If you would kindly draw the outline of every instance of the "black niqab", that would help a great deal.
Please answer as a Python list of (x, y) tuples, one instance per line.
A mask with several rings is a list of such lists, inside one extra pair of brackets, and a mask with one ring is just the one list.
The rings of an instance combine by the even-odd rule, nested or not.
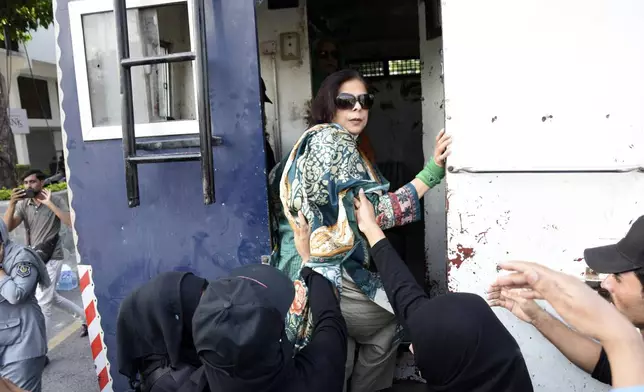
[(416, 332), (417, 337), (412, 333), (415, 356), (422, 375), (426, 379), (429, 390), (439, 392), (446, 391), (491, 392), (529, 392), (533, 390), (531, 380), (522, 354), (516, 341), (499, 320), (484, 300), (475, 294), (453, 293), (427, 300), (407, 321), (411, 330)]

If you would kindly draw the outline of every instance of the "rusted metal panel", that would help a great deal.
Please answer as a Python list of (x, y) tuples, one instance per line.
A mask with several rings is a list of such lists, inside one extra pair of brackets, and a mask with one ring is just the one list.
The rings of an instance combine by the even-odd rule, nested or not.
[[(582, 278), (586, 268), (583, 258), (584, 248), (615, 242), (623, 236), (634, 219), (644, 213), (644, 113), (644, 47), (640, 44), (644, 31), (644, 3), (636, 0), (613, 1), (605, 0), (526, 0), (518, 2), (510, 0), (443, 0), (443, 22), (446, 128), (454, 137), (453, 152), (448, 163), (452, 170), (447, 179), (448, 286), (450, 290), (472, 292), (483, 295), (496, 276), (498, 262), (514, 259), (535, 261)], [(537, 391), (605, 391), (609, 388), (596, 382), (569, 362), (531, 326), (519, 321), (507, 311), (495, 311), (517, 339), (527, 360)]]
[(456, 135), (450, 166), (483, 170), (595, 170), (642, 167), (644, 163), (644, 49), (640, 38), (644, 36), (644, 2), (637, 0), (569, 0), (565, 1), (551, 0), (445, 0), (443, 6), (444, 54), (447, 126)]
[[(644, 214), (644, 174), (532, 174), (478, 175), (466, 174), (448, 175), (448, 270), (449, 290), (471, 292), (483, 295), (497, 275), (498, 262), (510, 260), (526, 260), (539, 262), (552, 268), (582, 277), (586, 267), (582, 257), (585, 247), (599, 246), (616, 242), (624, 235), (635, 218)], [(535, 391), (604, 391), (609, 389), (596, 382), (583, 372), (572, 365), (531, 326), (518, 320), (504, 309), (495, 312), (518, 340), (534, 379)]]

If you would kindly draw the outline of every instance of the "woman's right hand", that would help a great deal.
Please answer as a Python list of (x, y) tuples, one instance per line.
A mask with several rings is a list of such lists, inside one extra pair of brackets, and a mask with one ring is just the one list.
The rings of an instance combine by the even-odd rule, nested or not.
[(375, 214), (375, 210), (373, 205), (366, 196), (363, 189), (360, 190), (358, 198), (354, 199), (355, 214), (359, 229), (365, 236), (372, 246), (380, 240), (385, 237), (381, 229), (379, 220)]
[(507, 290), (497, 285), (492, 285), (488, 292), (488, 301), (491, 307), (502, 307), (506, 309), (521, 320), (527, 323), (534, 324), (537, 319), (547, 312), (533, 300), (523, 298), (514, 290)]
[(368, 199), (365, 194), (363, 189), (360, 189), (359, 193), (358, 198), (354, 199), (354, 205), (356, 218), (360, 231), (364, 233), (368, 231), (372, 230), (376, 227), (379, 227), (375, 214), (375, 211), (372, 203)]
[(310, 242), (311, 230), (309, 225), (304, 215), (301, 210), (298, 212), (298, 216), (296, 220), (296, 226), (294, 230), (294, 241), (296, 249), (298, 253), (302, 259), (302, 265), (306, 265), (310, 259)]
[(14, 205), (19, 201), (25, 198), (25, 189), (21, 188), (15, 188), (17, 189), (13, 189), (10, 199), (10, 204)]

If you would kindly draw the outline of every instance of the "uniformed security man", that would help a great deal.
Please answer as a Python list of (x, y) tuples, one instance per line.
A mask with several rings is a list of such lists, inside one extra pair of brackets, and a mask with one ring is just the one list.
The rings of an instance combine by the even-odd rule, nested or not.
[(36, 300), (35, 293), (38, 283), (47, 288), (51, 284), (45, 265), (33, 250), (11, 241), (5, 224), (0, 219), (0, 377), (7, 379), (19, 387), (28, 391), (41, 392), (41, 379), (44, 367), (47, 350), (47, 342), (44, 316)]

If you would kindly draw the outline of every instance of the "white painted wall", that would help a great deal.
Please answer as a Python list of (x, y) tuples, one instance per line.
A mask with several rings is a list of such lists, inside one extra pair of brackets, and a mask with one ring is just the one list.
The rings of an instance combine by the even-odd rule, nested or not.
[[(32, 39), (20, 47), (20, 53), (12, 52), (10, 69), (12, 73), (9, 75), (6, 68), (6, 53), (5, 49), (0, 49), (0, 69), (3, 76), (11, 83), (9, 98), (9, 106), (17, 109), (21, 107), (19, 90), (17, 81), (19, 76), (31, 77), (32, 71), (34, 77), (47, 80), (49, 99), (51, 105), (52, 119), (46, 121), (41, 119), (28, 119), (29, 128), (42, 128), (59, 129), (60, 125), (59, 105), (58, 100), (56, 78), (55, 43), (55, 38), (53, 24), (47, 29), (42, 28), (32, 32)], [(14, 135), (18, 164), (30, 164), (29, 151), (26, 135)], [(28, 52), (31, 67), (26, 55), (24, 51)]]
[[(55, 56), (55, 46), (56, 46), (53, 22), (48, 28), (41, 28), (31, 33), (31, 40), (27, 41), (26, 45), (29, 56), (32, 61), (39, 61), (51, 64), (55, 67), (56, 57)], [(54, 69), (54, 76), (55, 74), (55, 68)]]
[[(258, 6), (256, 11), (257, 17), (258, 42), (261, 44), (268, 41), (277, 41), (277, 55), (274, 63), (270, 55), (260, 55), (260, 72), (265, 81), (269, 98), (274, 102), (279, 102), (279, 124), (275, 123), (275, 105), (266, 104), (267, 130), (271, 136), (271, 143), (275, 140), (274, 136), (276, 131), (281, 131), (281, 155), (285, 156), (306, 129), (305, 119), (307, 103), (312, 97), (309, 47), (307, 27), (305, 1), (300, 1), (300, 7), (296, 9), (268, 10), (266, 1)], [(279, 35), (286, 32), (297, 32), (300, 37), (301, 59), (284, 61), (280, 57)], [(278, 90), (276, 95), (274, 74), (277, 69)]]
[[(436, 135), (445, 127), (444, 98), (444, 88), (442, 80), (443, 69), (442, 62), (442, 37), (431, 40), (426, 39), (425, 24), (425, 3), (420, 1), (419, 10), (420, 38), (420, 51), (422, 64), (422, 72), (421, 79), (423, 100), (422, 104), (423, 118), (423, 149), (427, 160), (433, 155)], [(432, 286), (433, 294), (446, 291), (446, 236), (445, 181), (424, 196), (425, 216), (425, 235), (426, 257), (428, 264), (428, 278)]]
[[(608, 0), (526, 0), (519, 2), (508, 0), (443, 0), (442, 5), (447, 130), (454, 136), (453, 155), (448, 164), (460, 169), (516, 171), (509, 174), (457, 173), (447, 175), (449, 284), (451, 290), (482, 294), (497, 275), (496, 266), (501, 261), (512, 259), (532, 260), (580, 277), (586, 269), (582, 259), (584, 248), (615, 242), (625, 234), (632, 220), (643, 214), (644, 175), (640, 173), (528, 174), (526, 170), (561, 169), (619, 169), (627, 165), (644, 164), (644, 117), (640, 108), (644, 105), (644, 50), (640, 42), (644, 32), (644, 3), (637, 0), (612, 1)], [(517, 320), (506, 311), (497, 310), (497, 314), (519, 342), (531, 373), (536, 391), (605, 391), (609, 388), (596, 382), (568, 361), (532, 327)]]
[[(21, 71), (26, 67), (27, 61), (23, 54), (13, 52), (11, 56), (9, 56), (9, 62), (7, 62), (6, 53), (5, 49), (0, 49), (0, 70), (5, 78), (6, 85), (10, 89), (9, 94), (9, 103), (10, 107), (17, 108), (21, 108), (17, 78)], [(18, 164), (29, 164), (29, 159), (28, 150), (27, 146), (26, 135), (19, 134), (14, 136)]]

